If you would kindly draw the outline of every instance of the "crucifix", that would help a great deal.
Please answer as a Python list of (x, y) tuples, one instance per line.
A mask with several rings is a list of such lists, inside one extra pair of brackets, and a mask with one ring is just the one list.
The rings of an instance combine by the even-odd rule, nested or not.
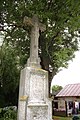
[(31, 35), (30, 54), (30, 58), (28, 60), (27, 65), (24, 69), (23, 68), (21, 72), (20, 83), (19, 95), (18, 112), (18, 120), (52, 120), (51, 109), (51, 100), (48, 99), (48, 72), (44, 70), (37, 68), (40, 68), (40, 61), (38, 55), (38, 44), (39, 34), (39, 30), (43, 31), (47, 28), (41, 23), (40, 23), (38, 18), (35, 14), (32, 19), (30, 18), (24, 17), (24, 21), (23, 21), (25, 26), (30, 26), (31, 30)]
[(25, 16), (24, 19), (23, 23), (24, 23), (25, 26), (27, 26), (27, 25), (31, 27), (31, 38), (30, 51), (29, 65), (30, 66), (35, 66), (41, 63), (40, 62), (38, 55), (38, 44), (39, 34), (39, 30), (43, 31), (42, 32), (46, 30), (46, 26), (39, 22), (39, 20), (37, 16), (35, 14), (32, 19)]

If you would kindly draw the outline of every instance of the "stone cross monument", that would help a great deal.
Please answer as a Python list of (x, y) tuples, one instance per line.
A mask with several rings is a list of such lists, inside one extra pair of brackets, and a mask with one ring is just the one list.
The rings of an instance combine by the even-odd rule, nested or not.
[(44, 31), (46, 30), (46, 26), (39, 22), (38, 18), (35, 14), (32, 19), (30, 18), (24, 17), (24, 24), (30, 26), (31, 28), (31, 39), (30, 52), (30, 57), (28, 61), (28, 65), (26, 66), (37, 66), (38, 67), (39, 66), (40, 68), (40, 60), (38, 56), (38, 44), (39, 34), (39, 30)]
[(19, 94), (18, 111), (18, 120), (52, 120), (52, 107), (51, 103), (52, 103), (50, 98), (48, 98), (48, 72), (42, 69), (41, 70), (40, 64), (40, 60), (38, 56), (38, 44), (39, 34), (39, 30), (44, 31), (46, 26), (41, 23), (40, 24), (38, 18), (35, 14), (32, 19), (30, 18), (25, 17), (24, 20), (24, 24), (27, 25), (31, 26), (31, 37), (30, 54), (30, 58), (28, 60), (27, 65), (21, 72), (20, 81)]

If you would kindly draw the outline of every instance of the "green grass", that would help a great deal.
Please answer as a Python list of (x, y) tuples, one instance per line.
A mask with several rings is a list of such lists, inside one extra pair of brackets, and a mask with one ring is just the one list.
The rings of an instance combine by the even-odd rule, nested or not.
[(72, 120), (72, 117), (62, 117), (54, 116), (54, 118), (53, 116), (54, 120)]

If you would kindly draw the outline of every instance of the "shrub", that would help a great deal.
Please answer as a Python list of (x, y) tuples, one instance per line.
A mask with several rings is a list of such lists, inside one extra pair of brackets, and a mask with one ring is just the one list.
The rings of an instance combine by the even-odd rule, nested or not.
[(8, 106), (10, 107), (0, 108), (0, 120), (17, 120), (17, 107), (15, 106)]

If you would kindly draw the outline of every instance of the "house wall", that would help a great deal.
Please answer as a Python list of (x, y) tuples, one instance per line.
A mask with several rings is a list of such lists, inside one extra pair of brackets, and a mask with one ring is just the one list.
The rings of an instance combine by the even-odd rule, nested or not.
[(65, 104), (65, 100), (61, 99), (58, 99), (57, 101), (58, 105), (58, 109), (54, 109), (53, 112), (54, 110), (53, 115), (57, 116), (61, 116), (65, 117), (66, 115), (66, 109)]
[(80, 98), (72, 97), (67, 97), (63, 98), (60, 99), (64, 99), (66, 101), (73, 101), (80, 102)]
[(58, 109), (61, 110), (65, 110), (65, 100), (61, 99), (59, 99), (58, 104)]
[[(53, 100), (58, 103), (58, 109), (54, 109), (53, 107), (53, 115), (60, 116), (67, 116), (72, 115), (72, 108), (70, 109), (69, 105), (69, 101), (72, 101), (74, 105), (75, 100), (76, 102), (80, 102), (80, 98), (80, 97), (60, 97), (62, 98), (57, 98), (57, 100)], [(80, 103), (79, 104), (79, 109), (80, 107)]]
[[(61, 110), (65, 109), (67, 113), (67, 115), (71, 115), (72, 113), (72, 107), (70, 110), (69, 105), (69, 101), (73, 101), (74, 103), (79, 102), (80, 102), (80, 98), (72, 97), (65, 97), (63, 98), (58, 98), (58, 109)], [(65, 102), (65, 100), (67, 105), (66, 107)], [(76, 105), (75, 103), (74, 105)]]

